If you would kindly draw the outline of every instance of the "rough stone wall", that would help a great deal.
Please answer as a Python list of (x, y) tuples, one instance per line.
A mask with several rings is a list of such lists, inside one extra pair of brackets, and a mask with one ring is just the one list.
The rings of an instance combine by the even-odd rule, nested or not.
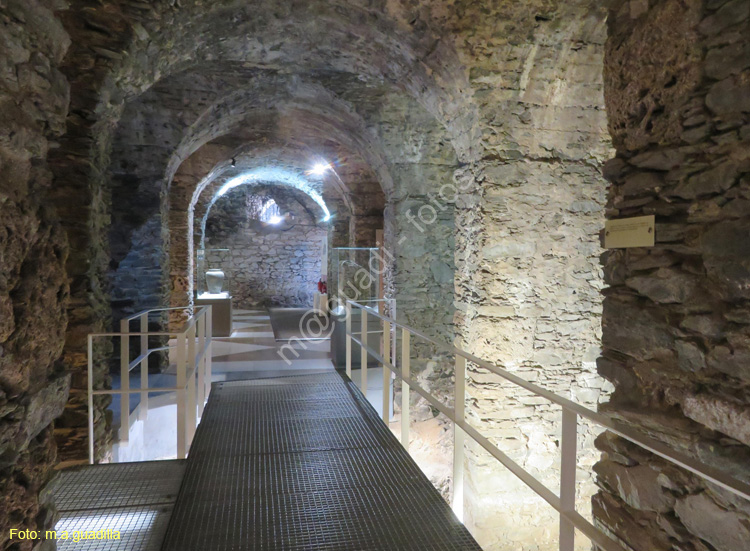
[[(228, 252), (206, 254), (209, 265), (227, 266), (228, 290), (233, 298), (233, 304), (241, 309), (261, 306), (312, 307), (314, 294), (321, 272), (322, 251), (327, 232), (325, 225), (316, 223), (315, 217), (288, 191), (267, 189), (261, 190), (254, 186), (240, 186), (226, 193), (210, 209), (206, 223), (206, 249), (228, 248)], [(294, 215), (294, 221), (276, 226), (263, 225), (249, 216), (248, 198), (261, 197), (274, 200), (283, 214)]]
[[(603, 351), (598, 370), (615, 383), (616, 391), (604, 410), (711, 465), (717, 466), (747, 482), (750, 478), (750, 378), (750, 318), (748, 314), (750, 276), (750, 3), (744, 0), (663, 1), (620, 3), (610, 12), (605, 67), (605, 95), (610, 129), (618, 155), (606, 164), (605, 175), (612, 182), (607, 205), (609, 218), (654, 214), (656, 218), (656, 247), (608, 251), (603, 258), (607, 285), (603, 316)], [(597, 520), (634, 549), (737, 551), (746, 549), (750, 540), (750, 504), (608, 434), (597, 440), (604, 458), (596, 467), (600, 492), (593, 501)]]
[[(502, 33), (483, 34), (483, 22), (474, 30), (470, 50), (462, 49), (481, 116), (483, 134), (481, 160), (457, 171), (449, 197), (459, 190), (456, 206), (456, 318), (459, 346), (509, 369), (517, 375), (593, 409), (606, 397), (608, 383), (597, 374), (595, 361), (599, 353), (602, 279), (598, 233), (604, 221), (605, 184), (600, 167), (611, 153), (603, 105), (602, 62), (605, 37), (604, 10), (585, 3), (515, 3), (496, 3), (496, 20), (483, 14), (482, 19), (516, 26), (506, 39)], [(468, 413), (471, 423), (490, 437), (503, 451), (551, 488), (558, 486), (560, 410), (547, 403), (469, 364)], [(466, 521), (486, 549), (532, 549), (552, 549), (557, 546), (557, 515), (500, 464), (473, 445), (467, 462)], [(597, 433), (583, 426), (580, 447), (583, 451), (578, 472), (586, 473), (599, 456), (592, 443)], [(585, 513), (595, 487), (591, 475), (579, 476), (579, 508)]]
[[(87, 334), (110, 330), (110, 310), (107, 275), (109, 263), (108, 241), (111, 201), (110, 189), (107, 185), (113, 124), (122, 112), (122, 102), (107, 93), (105, 101), (91, 91), (113, 86), (109, 79), (110, 72), (123, 58), (122, 54), (132, 37), (119, 4), (115, 2), (97, 5), (83, 1), (56, 4), (58, 16), (72, 40), (61, 68), (70, 83), (70, 105), (65, 130), (58, 147), (50, 151), (49, 163), (55, 178), (55, 185), (51, 199), (55, 204), (70, 247), (70, 254), (66, 263), (66, 271), (70, 278), (69, 322), (64, 352), (65, 367), (71, 372), (70, 398), (57, 427), (65, 427), (64, 431), (56, 430), (60, 456), (63, 461), (83, 462), (87, 460), (86, 446), (87, 432)], [(106, 409), (111, 400), (108, 396), (95, 397), (95, 433), (97, 454), (105, 454), (111, 442), (111, 421)], [(101, 339), (94, 345), (94, 386), (101, 387), (109, 384), (108, 364), (112, 343)]]
[[(389, 153), (390, 170), (394, 183), (394, 190), (387, 198), (385, 217), (385, 245), (388, 251), (386, 258), (393, 260), (385, 275), (386, 295), (397, 300), (397, 318), (401, 321), (447, 343), (453, 340), (454, 287), (453, 283), (454, 261), (454, 206), (436, 198), (436, 193), (442, 184), (450, 182), (457, 163), (455, 150), (445, 144), (445, 130), (436, 124), (427, 112), (415, 110), (407, 103), (389, 106), (385, 119), (398, 121), (398, 127), (389, 123), (381, 131), (386, 137), (398, 133), (403, 143), (392, 143)], [(425, 367), (417, 363), (413, 366), (417, 370)]]
[(57, 453), (50, 423), (63, 411), (70, 382), (58, 361), (63, 347), (69, 289), (64, 267), (68, 254), (65, 238), (53, 209), (46, 207), (44, 199), (50, 191), (52, 176), (46, 162), (48, 152), (63, 130), (68, 107), (68, 82), (58, 69), (69, 44), (69, 37), (51, 11), (53, 2), (11, 1), (0, 3), (0, 170), (0, 495), (0, 549), (31, 550), (34, 543), (9, 542), (10, 528), (40, 530), (50, 528), (55, 519), (55, 510), (46, 487), (52, 476)]
[[(50, 160), (60, 183), (55, 196), (73, 248), (68, 265), (74, 284), (67, 357), (77, 389), (66, 422), (81, 422), (85, 333), (106, 327), (107, 303), (102, 282), (106, 268), (109, 148), (124, 101), (185, 68), (184, 81), (201, 75), (210, 64), (219, 76), (210, 95), (233, 87), (216, 61), (243, 65), (239, 88), (245, 88), (254, 69), (269, 84), (265, 94), (233, 95), (236, 110), (256, 100), (268, 108), (277, 95), (287, 95), (284, 139), (315, 144), (332, 134), (348, 136), (379, 176), (393, 173), (379, 182), (389, 195), (386, 244), (394, 254), (387, 286), (407, 322), (447, 340), (458, 334), (459, 344), (517, 370), (522, 375), (594, 406), (603, 387), (588, 366), (597, 337), (598, 304), (593, 298), (601, 283), (592, 259), (597, 255), (594, 236), (602, 210), (602, 183), (596, 176), (601, 160), (609, 156), (601, 102), (602, 7), (595, 0), (451, 1), (251, 2), (182, 0), (149, 2), (73, 0), (63, 16), (74, 41), (65, 67), (74, 92), (67, 136)], [(730, 454), (745, 449), (684, 417), (712, 416), (700, 422), (713, 430), (739, 415), (728, 405), (745, 402), (742, 385), (733, 384), (735, 402), (725, 398), (721, 371), (744, 372), (744, 291), (726, 291), (743, 279), (743, 250), (728, 248), (729, 238), (744, 227), (742, 170), (725, 174), (724, 160), (740, 163), (746, 132), (746, 87), (745, 0), (716, 0), (675, 2), (636, 0), (622, 4), (611, 45), (627, 53), (607, 70), (635, 75), (613, 86), (610, 121), (624, 167), (607, 166), (623, 196), (623, 213), (643, 213), (656, 198), (667, 250), (652, 268), (627, 254), (607, 256), (613, 288), (613, 317), (625, 311), (628, 328), (644, 323), (650, 331), (634, 339), (622, 338), (605, 314), (605, 354), (599, 366), (627, 396), (632, 388), (651, 389), (678, 425), (669, 437), (698, 434), (708, 442), (731, 443)], [(471, 387), (474, 418), (527, 465), (547, 474), (554, 449), (543, 450), (540, 465), (528, 459), (542, 437), (556, 434), (551, 413), (472, 372)], [(510, 514), (477, 515), (488, 502), (478, 491), (485, 480), (504, 481), (475, 457), (470, 462), (469, 498), (477, 504), (468, 517), (488, 549), (502, 540), (517, 549), (519, 535), (547, 546), (551, 531), (540, 534), (530, 519), (542, 518), (537, 507), (511, 506)], [(646, 270), (647, 286), (679, 269), (693, 279), (712, 282), (710, 308), (690, 320), (671, 301), (667, 307), (626, 270)], [(427, 236), (404, 217), (427, 204), (460, 164), (454, 182), (466, 185), (464, 194), (440, 213)], [(686, 393), (682, 384), (655, 383), (633, 362), (658, 359), (657, 373), (672, 373), (667, 356), (700, 366), (700, 392)], [(196, 147), (223, 134), (227, 112), (217, 108), (168, 161), (173, 169)], [(667, 155), (691, 173), (675, 176), (673, 168), (634, 158), (657, 147), (688, 148)], [(184, 208), (161, 219), (186, 237), (192, 223)], [(691, 51), (680, 75), (665, 74), (675, 56), (661, 43)], [(694, 191), (708, 184), (688, 180), (710, 166), (718, 172), (705, 177), (718, 187), (712, 194)], [(176, 290), (186, 290), (187, 255), (171, 275)], [(433, 389), (450, 387), (448, 366), (433, 373)], [(507, 417), (519, 414), (535, 437), (528, 440)], [(648, 350), (663, 348), (675, 354), (641, 356), (639, 340), (645, 338)], [(665, 180), (685, 185), (672, 195), (660, 195)], [(336, 110), (323, 108), (321, 89), (338, 100)], [(297, 107), (307, 100), (319, 117), (301, 117)], [(650, 174), (651, 185), (627, 180), (629, 172)], [(38, 3), (4, 3), (17, 11), (37, 10)], [(718, 330), (707, 324), (709, 311), (722, 312)], [(455, 259), (451, 250), (452, 218), (457, 223)], [(270, 73), (284, 73), (287, 84), (268, 79)], [(706, 17), (701, 34), (686, 32)], [(30, 77), (34, 74), (8, 71), (9, 79)], [(374, 136), (386, 146), (372, 156)], [(423, 155), (428, 136), (436, 154)], [(347, 220), (353, 239), (361, 224)], [(635, 342), (635, 351), (621, 351), (624, 342)], [(255, 120), (272, 120), (266, 108)], [(680, 97), (689, 97), (690, 108), (677, 104)], [(502, 400), (517, 407), (497, 411)], [(66, 441), (84, 447), (69, 431)], [(130, 150), (154, 146), (147, 139)], [(196, 170), (202, 178), (215, 164)], [(456, 266), (455, 284), (445, 277)], [(689, 111), (699, 105), (710, 117)], [(263, 142), (267, 135), (244, 137)], [(126, 177), (120, 191), (128, 194)]]
[(129, 236), (130, 246), (126, 254), (118, 263), (117, 269), (110, 273), (111, 298), (113, 325), (117, 325), (118, 320), (143, 310), (160, 306), (164, 299), (163, 294), (164, 276), (162, 265), (164, 257), (161, 216), (154, 216)]

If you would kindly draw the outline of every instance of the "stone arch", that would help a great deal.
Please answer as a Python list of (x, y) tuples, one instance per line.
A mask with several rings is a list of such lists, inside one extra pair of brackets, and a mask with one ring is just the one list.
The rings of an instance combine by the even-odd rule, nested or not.
[[(72, 315), (71, 332), (103, 331), (108, 309), (104, 282), (107, 274), (107, 223), (110, 199), (106, 183), (114, 129), (122, 114), (125, 100), (141, 95), (161, 79), (207, 61), (227, 59), (274, 71), (327, 73), (332, 71), (361, 76), (366, 82), (382, 82), (413, 95), (428, 112), (454, 130), (455, 147), (466, 158), (474, 144), (476, 117), (468, 96), (465, 75), (451, 45), (439, 40), (426, 19), (408, 18), (410, 8), (386, 9), (385, 4), (375, 8), (368, 3), (311, 2), (291, 10), (288, 5), (252, 5), (234, 0), (210, 3), (190, 1), (176, 5), (160, 1), (146, 6), (116, 2), (94, 6), (75, 1), (59, 14), (68, 32), (75, 37), (62, 69), (70, 76), (72, 100), (67, 133), (49, 159), (61, 194), (79, 199), (59, 207), (60, 218), (77, 249), (91, 260), (84, 264), (70, 264), (68, 268), (73, 282), (71, 304), (95, 315)], [(68, 365), (79, 365), (85, 353), (79, 342), (66, 348)], [(315, 20), (325, 20), (327, 25), (315, 28)], [(80, 226), (82, 216), (87, 219), (84, 230)]]
[[(190, 157), (179, 169), (170, 188), (169, 234), (170, 244), (171, 304), (191, 304), (193, 272), (193, 248), (196, 208), (199, 208), (199, 218), (205, 215), (213, 199), (226, 184), (236, 178), (251, 175), (259, 181), (289, 184), (292, 180), (303, 181), (310, 178), (306, 173), (310, 168), (312, 158), (306, 150), (281, 148), (272, 145), (258, 148), (249, 146), (231, 149), (223, 145), (209, 144)], [(321, 199), (326, 196), (336, 199), (352, 214), (351, 201), (334, 169), (317, 183), (308, 183), (306, 187), (321, 188), (314, 191)], [(203, 168), (194, 174), (189, 174), (191, 166), (203, 163)], [(205, 163), (197, 159), (206, 154), (209, 160)], [(334, 185), (325, 184), (331, 180)]]

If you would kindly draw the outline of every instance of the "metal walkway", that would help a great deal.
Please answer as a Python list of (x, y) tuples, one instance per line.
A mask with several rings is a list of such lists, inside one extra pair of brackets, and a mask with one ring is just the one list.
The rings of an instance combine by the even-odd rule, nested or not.
[(297, 550), (388, 550), (481, 550), (477, 544), (356, 387), (335, 373), (320, 375), (215, 383), (188, 457), (186, 471), (164, 541), (162, 551)]

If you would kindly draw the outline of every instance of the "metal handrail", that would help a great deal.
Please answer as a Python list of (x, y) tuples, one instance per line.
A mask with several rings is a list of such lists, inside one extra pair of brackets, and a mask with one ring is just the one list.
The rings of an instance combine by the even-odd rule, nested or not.
[[(610, 417), (594, 411), (535, 385), (493, 364), (449, 344), (439, 342), (419, 331), (352, 300), (346, 299), (347, 375), (351, 378), (351, 341), (360, 345), (362, 360), (362, 392), (366, 393), (367, 355), (371, 356), (402, 380), (402, 407), (401, 442), (408, 451), (409, 413), (409, 390), (413, 389), (454, 423), (454, 491), (453, 508), (460, 519), (463, 497), (463, 435), (466, 433), (557, 511), (560, 516), (560, 551), (573, 551), (575, 530), (579, 530), (600, 547), (608, 551), (622, 551), (623, 547), (579, 514), (575, 507), (575, 484), (577, 449), (576, 445), (578, 416), (603, 427), (637, 445), (745, 499), (750, 500), (750, 485), (726, 473), (692, 458), (630, 427), (625, 427)], [(560, 406), (562, 410), (561, 467), (560, 495), (558, 496), (465, 421), (465, 381), (467, 360), (523, 388)], [(410, 338), (412, 334), (455, 356), (456, 384), (454, 407), (447, 406), (420, 386), (410, 376)], [(371, 348), (364, 339), (356, 337), (351, 328), (351, 307), (362, 310), (360, 335), (368, 334), (366, 317), (373, 316), (383, 321), (383, 355)], [(402, 359), (400, 369), (391, 362), (391, 326), (402, 330)], [(388, 372), (383, 369), (383, 419), (387, 424), (389, 419), (386, 376)]]
[[(126, 445), (129, 439), (130, 413), (130, 394), (140, 393), (138, 418), (144, 421), (148, 416), (148, 392), (177, 392), (177, 458), (185, 458), (192, 439), (198, 419), (202, 413), (210, 388), (211, 375), (212, 317), (212, 306), (206, 305), (194, 309), (194, 313), (179, 331), (148, 331), (148, 317), (150, 313), (162, 311), (189, 310), (189, 307), (154, 308), (142, 311), (120, 322), (121, 331), (88, 334), (88, 388), (89, 462), (94, 464), (94, 424), (93, 397), (99, 395), (121, 395), (120, 426), (119, 442)], [(93, 343), (95, 338), (111, 338), (120, 338), (120, 367), (121, 389), (93, 389)], [(148, 380), (148, 358), (153, 352), (176, 349), (177, 384), (173, 387), (150, 387)], [(149, 336), (176, 337), (175, 345), (148, 348)], [(141, 386), (135, 389), (130, 388), (130, 372), (137, 365), (141, 366)], [(139, 337), (141, 352), (134, 360), (130, 360), (130, 342), (131, 337)], [(136, 319), (140, 320), (140, 332), (130, 332), (130, 322)]]
[(156, 312), (172, 311), (179, 310), (183, 310), (190, 309), (190, 307), (161, 307), (157, 308), (153, 308), (144, 310), (132, 315), (124, 320), (131, 321), (140, 317), (145, 314), (150, 314)]

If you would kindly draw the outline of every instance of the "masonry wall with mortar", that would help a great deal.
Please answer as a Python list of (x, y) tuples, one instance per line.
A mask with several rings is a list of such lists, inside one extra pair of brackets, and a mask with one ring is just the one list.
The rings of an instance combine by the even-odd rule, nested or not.
[[(52, 176), (47, 163), (48, 153), (65, 129), (69, 92), (68, 81), (60, 71), (60, 65), (70, 43), (69, 37), (52, 12), (53, 4), (11, 0), (0, 5), (0, 206), (0, 492), (0, 549), (8, 549), (10, 528), (38, 530), (50, 529), (55, 519), (55, 510), (47, 488), (57, 457), (51, 422), (61, 414), (68, 397), (70, 378), (59, 361), (65, 338), (69, 289), (65, 268), (68, 250), (56, 213), (44, 200), (51, 190)], [(33, 544), (27, 543), (14, 548), (25, 551), (30, 550)]]
[[(456, 319), (460, 345), (524, 378), (594, 409), (607, 395), (609, 384), (597, 374), (595, 361), (599, 353), (602, 280), (598, 232), (604, 222), (605, 182), (599, 171), (611, 152), (604, 110), (602, 75), (606, 14), (602, 9), (571, 2), (565, 6), (498, 3), (489, 21), (506, 21), (513, 11), (517, 27), (506, 37), (478, 32), (473, 36), (471, 55), (463, 48), (482, 123), (482, 160), (456, 171), (454, 187), (445, 191), (447, 197), (456, 196)], [(491, 437), (508, 455), (554, 489), (559, 479), (560, 411), (548, 403), (469, 364), (467, 413), (473, 423)], [(468, 447), (466, 517), (485, 549), (523, 548), (532, 540), (540, 550), (557, 547), (557, 515), (511, 474), (476, 446)], [(597, 432), (584, 425), (580, 439), (581, 456), (577, 507), (586, 512), (596, 487), (590, 469), (600, 455), (592, 444)]]

